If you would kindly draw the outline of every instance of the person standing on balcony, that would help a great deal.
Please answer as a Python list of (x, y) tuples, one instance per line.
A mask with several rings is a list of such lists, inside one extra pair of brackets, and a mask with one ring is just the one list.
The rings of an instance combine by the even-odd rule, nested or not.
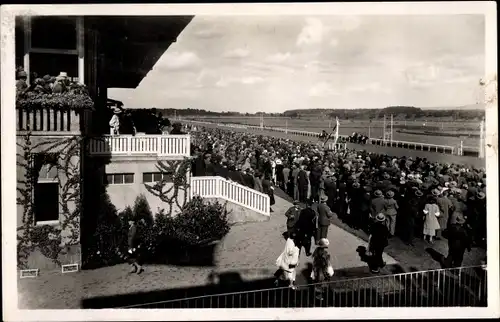
[(110, 130), (110, 134), (113, 135), (119, 135), (120, 133), (120, 116), (122, 112), (122, 111), (120, 108), (116, 107), (113, 108), (113, 113), (114, 113), (109, 123)]
[(27, 74), (24, 70), (20, 70), (17, 75), (16, 88), (16, 92), (19, 93), (23, 93), (28, 87), (27, 78)]
[(67, 91), (67, 73), (63, 72), (62, 72), (56, 77), (55, 82), (52, 91), (54, 93), (63, 93)]
[(379, 213), (374, 217), (374, 221), (369, 230), (370, 233), (368, 242), (369, 246), (370, 259), (368, 260), (368, 264), (372, 273), (379, 273), (381, 268), (385, 266), (383, 259), (383, 253), (385, 248), (388, 244), (389, 231), (388, 230), (385, 217), (383, 213)]
[(119, 127), (120, 127), (120, 131), (119, 132), (123, 134), (135, 135), (136, 134), (136, 130), (132, 117), (130, 110), (125, 110), (125, 111), (119, 118), (120, 122)]

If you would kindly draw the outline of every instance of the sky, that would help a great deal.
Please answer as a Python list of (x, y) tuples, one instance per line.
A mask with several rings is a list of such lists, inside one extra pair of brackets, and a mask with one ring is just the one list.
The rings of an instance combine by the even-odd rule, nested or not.
[(123, 101), (128, 108), (193, 108), (220, 112), (224, 111), (277, 113), (293, 109), (323, 108), (334, 109), (380, 108), (396, 105), (405, 105), (421, 107), (450, 107), (475, 104), (480, 96), (479, 79), (484, 76), (485, 62), (485, 20), (483, 15), (448, 15), (330, 16), (196, 16), (164, 54), (136, 89), (109, 89), (108, 97)]

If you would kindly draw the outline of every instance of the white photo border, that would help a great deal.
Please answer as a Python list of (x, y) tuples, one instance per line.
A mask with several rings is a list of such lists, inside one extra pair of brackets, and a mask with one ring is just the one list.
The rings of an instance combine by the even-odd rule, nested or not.
[(120, 321), (125, 320), (214, 320), (315, 319), (350, 319), (369, 318), (378, 319), (429, 318), (483, 318), (500, 316), (499, 293), (499, 267), (498, 169), (498, 108), (496, 87), (485, 95), (495, 98), (486, 105), (486, 151), (488, 236), (488, 308), (339, 308), (255, 309), (220, 309), (158, 310), (154, 309), (138, 310), (131, 309), (121, 310), (19, 310), (17, 306), (18, 296), (17, 292), (16, 245), (16, 211), (16, 176), (12, 169), (16, 169), (16, 116), (13, 107), (15, 103), (15, 71), (14, 16), (19, 15), (154, 15), (211, 15), (216, 16), (239, 15), (391, 15), (481, 14), (485, 16), (485, 64), (486, 78), (497, 76), (497, 39), (496, 2), (448, 2), (336, 3), (223, 4), (112, 4), (70, 5), (7, 5), (1, 7), (1, 110), (2, 142), (1, 146), (2, 164), (2, 211), (3, 301), (4, 321), (51, 321), (63, 319), (67, 321), (98, 320)]

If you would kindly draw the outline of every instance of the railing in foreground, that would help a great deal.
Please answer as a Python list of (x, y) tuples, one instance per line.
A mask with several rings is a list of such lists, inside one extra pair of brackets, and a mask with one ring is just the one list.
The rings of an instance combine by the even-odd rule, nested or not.
[(244, 186), (235, 182), (216, 176), (213, 177), (207, 176), (201, 177), (192, 177), (191, 182), (190, 193), (191, 197), (198, 196), (205, 198), (221, 198), (265, 215), (270, 215), (270, 200), (269, 196), (265, 194)]
[[(265, 308), (299, 308), (322, 307), (466, 307), (487, 307), (487, 274), (485, 266), (475, 266), (449, 269), (442, 269), (398, 274), (336, 281), (320, 284), (311, 284), (298, 287), (295, 291), (287, 287), (223, 294), (196, 297), (129, 306), (125, 308)], [(323, 290), (322, 295), (323, 301), (317, 298), (318, 290)]]
[(173, 156), (190, 156), (190, 135), (141, 135), (139, 134), (135, 136), (129, 135), (118, 135), (114, 136), (108, 135), (96, 138), (91, 138), (89, 144), (89, 151), (91, 155), (125, 155), (123, 156), (151, 154), (164, 157)]

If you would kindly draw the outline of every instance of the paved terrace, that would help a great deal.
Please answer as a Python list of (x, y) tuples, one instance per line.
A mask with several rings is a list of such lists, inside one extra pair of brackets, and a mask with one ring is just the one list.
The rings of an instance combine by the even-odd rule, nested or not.
[[(122, 294), (209, 285), (212, 274), (234, 273), (244, 281), (260, 280), (271, 277), (275, 270), (275, 260), (284, 248), (284, 241), (281, 235), (286, 229), (284, 213), (292, 205), (289, 201), (277, 196), (270, 221), (244, 224), (233, 226), (230, 232), (216, 250), (215, 258), (216, 264), (212, 267), (184, 267), (169, 265), (156, 265), (146, 266), (145, 273), (138, 275), (128, 275), (129, 266), (125, 264), (63, 275), (59, 272), (42, 272), (37, 279), (20, 279), (18, 285), (19, 309), (46, 309), (81, 308), (81, 300), (89, 298)], [(337, 220), (336, 225), (330, 226), (328, 237), (331, 243), (329, 249), (336, 272), (335, 279), (340, 279), (371, 276), (368, 267), (359, 257), (356, 251), (357, 246), (366, 246), (366, 236), (356, 231), (349, 232), (347, 227)], [(418, 241), (414, 249), (404, 245), (397, 239), (393, 239), (384, 256), (388, 266), (381, 271), (383, 275), (402, 271), (431, 269), (441, 267), (425, 251), (426, 244)], [(474, 265), (484, 253), (476, 249), (471, 253), (466, 254), (464, 265)], [(303, 271), (312, 260), (301, 253), (299, 272)], [(433, 248), (446, 255), (446, 243), (437, 241)], [(302, 273), (298, 273), (298, 284), (304, 284), (306, 280)], [(283, 195), (279, 190), (278, 195)]]

